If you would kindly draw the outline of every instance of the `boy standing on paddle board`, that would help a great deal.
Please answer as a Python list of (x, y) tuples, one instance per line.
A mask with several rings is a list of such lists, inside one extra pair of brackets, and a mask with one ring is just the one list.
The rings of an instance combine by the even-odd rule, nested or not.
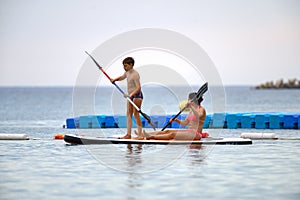
[[(127, 79), (127, 86), (128, 94), (124, 94), (125, 98), (129, 97), (139, 109), (141, 107), (143, 99), (143, 95), (141, 90), (140, 77), (138, 72), (134, 69), (133, 68), (135, 60), (131, 57), (128, 57), (123, 60), (123, 65), (125, 72), (124, 74), (114, 79), (111, 79), (112, 84), (116, 81), (121, 81), (125, 79)], [(138, 130), (137, 135), (139, 136), (138, 137), (134, 139), (144, 139), (144, 136), (142, 132), (142, 123), (139, 113), (128, 100), (127, 103), (127, 111), (126, 115), (127, 119), (127, 132), (125, 136), (121, 137), (123, 139), (131, 139), (132, 123), (132, 115), (135, 115), (134, 116)]]

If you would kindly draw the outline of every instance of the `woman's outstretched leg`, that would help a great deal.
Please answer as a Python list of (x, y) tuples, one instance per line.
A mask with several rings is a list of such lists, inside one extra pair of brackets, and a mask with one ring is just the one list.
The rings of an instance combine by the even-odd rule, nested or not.
[(146, 138), (147, 139), (163, 140), (167, 140), (174, 139), (174, 138), (176, 134), (176, 132), (175, 131), (165, 130), (166, 131), (161, 131), (146, 133), (148, 132), (144, 131), (144, 135)]

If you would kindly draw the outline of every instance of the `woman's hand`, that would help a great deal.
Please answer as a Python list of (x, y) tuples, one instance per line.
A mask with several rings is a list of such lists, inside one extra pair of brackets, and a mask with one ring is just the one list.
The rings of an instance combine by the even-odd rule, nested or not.
[(188, 101), (185, 106), (187, 108), (189, 108), (193, 102), (191, 101), (193, 100), (188, 100)]
[(176, 117), (175, 119), (172, 118), (169, 120), (171, 123), (175, 121), (176, 122), (180, 124), (180, 119), (179, 121)]

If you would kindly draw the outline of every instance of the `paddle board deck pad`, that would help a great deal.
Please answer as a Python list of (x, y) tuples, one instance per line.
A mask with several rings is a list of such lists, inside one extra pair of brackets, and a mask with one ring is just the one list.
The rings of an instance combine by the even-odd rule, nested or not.
[(127, 139), (109, 138), (105, 138), (86, 136), (67, 134), (64, 137), (64, 141), (71, 144), (80, 144), (84, 145), (97, 144), (140, 144), (171, 145), (189, 145), (194, 144), (215, 145), (247, 145), (252, 144), (252, 139), (234, 138), (212, 139), (206, 139), (190, 141), (176, 140), (141, 140)]

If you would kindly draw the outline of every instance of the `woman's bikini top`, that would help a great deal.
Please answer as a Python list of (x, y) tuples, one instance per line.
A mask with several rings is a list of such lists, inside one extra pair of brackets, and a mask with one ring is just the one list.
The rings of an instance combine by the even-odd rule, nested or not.
[[(201, 119), (203, 120), (199, 120), (199, 118), (191, 111), (187, 117), (187, 120), (190, 121), (194, 121), (198, 122), (198, 121), (202, 123), (204, 123), (205, 120)], [(199, 105), (198, 108), (201, 108), (201, 105)]]

